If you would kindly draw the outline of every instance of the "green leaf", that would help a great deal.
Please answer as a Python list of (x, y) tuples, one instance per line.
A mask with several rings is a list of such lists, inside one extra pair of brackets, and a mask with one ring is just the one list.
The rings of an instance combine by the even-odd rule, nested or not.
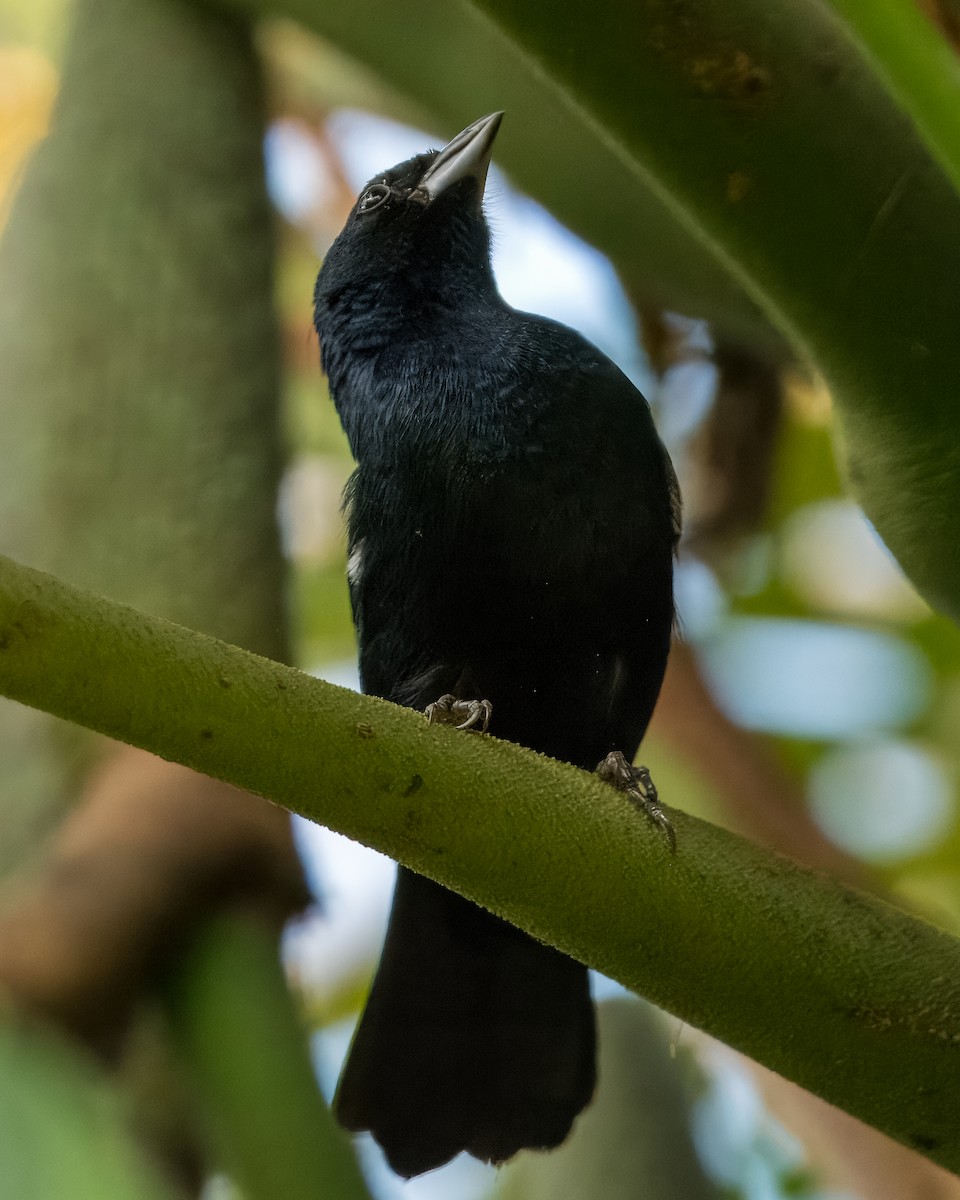
[(189, 948), (168, 997), (180, 1046), (208, 1107), (212, 1136), (229, 1172), (239, 1183), (247, 1200), (370, 1200), (347, 1136), (334, 1125), (332, 1116), (319, 1091), (309, 1056), (306, 1030), (298, 1018), (280, 965), (275, 935), (248, 919), (224, 916), (207, 923)]
[(356, 0), (348, 5), (335, 0), (233, 0), (247, 11), (293, 17), (366, 64), (399, 92), (416, 100), (450, 136), (482, 113), (505, 108), (509, 115), (497, 145), (497, 160), (515, 184), (544, 202), (559, 219), (614, 259), (627, 288), (636, 298), (697, 316), (710, 317), (726, 335), (760, 345), (781, 359), (790, 353), (783, 340), (723, 262), (709, 252), (644, 171), (638, 169), (565, 91), (535, 69), (515, 40), (469, 5), (441, 0)]
[(118, 1100), (103, 1077), (69, 1043), (44, 1031), (0, 1023), (0, 1195), (21, 1200), (171, 1200), (173, 1194), (135, 1146), (126, 1127)]
[(455, 128), (491, 107), (508, 109), (497, 158), (523, 186), (612, 257), (633, 293), (713, 318), (724, 336), (742, 336), (765, 352), (782, 355), (770, 327), (823, 371), (836, 398), (849, 483), (894, 554), (931, 603), (960, 616), (960, 478), (956, 315), (960, 309), (960, 198), (891, 89), (907, 101), (941, 163), (957, 163), (955, 80), (943, 76), (947, 53), (901, 14), (912, 35), (897, 61), (880, 16), (852, 0), (841, 3), (873, 57), (869, 57), (837, 15), (816, 0), (505, 0), (450, 5), (437, 0), (360, 0), (350, 8), (325, 0), (244, 0), (248, 8), (296, 16), (364, 61)]
[(831, 0), (833, 6), (843, 17), (850, 30), (866, 50), (900, 104), (912, 117), (934, 156), (951, 179), (956, 190), (960, 191), (960, 58), (921, 11), (919, 4), (893, 0)]
[[(665, 201), (788, 337), (828, 378), (840, 414), (850, 483), (885, 541), (929, 600), (960, 616), (960, 502), (957, 325), (960, 297), (960, 199), (885, 86), (835, 15), (814, 0), (602, 0), (587, 6), (577, 0), (477, 0), (477, 6), (497, 22), (559, 91), (586, 113), (597, 131), (636, 171), (652, 181)], [(631, 234), (641, 240), (643, 227), (635, 221)]]

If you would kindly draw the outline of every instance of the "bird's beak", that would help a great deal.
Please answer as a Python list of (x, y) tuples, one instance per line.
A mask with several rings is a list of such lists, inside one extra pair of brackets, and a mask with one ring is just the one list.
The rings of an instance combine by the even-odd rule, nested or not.
[(462, 131), (445, 146), (420, 180), (418, 190), (424, 192), (431, 201), (453, 184), (466, 177), (471, 177), (477, 180), (482, 195), (493, 146), (503, 116), (503, 112), (496, 112), (477, 120)]

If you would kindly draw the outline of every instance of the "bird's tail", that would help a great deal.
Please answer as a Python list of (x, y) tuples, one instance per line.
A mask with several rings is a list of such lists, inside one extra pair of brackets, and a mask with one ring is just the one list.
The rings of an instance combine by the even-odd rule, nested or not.
[(390, 923), (380, 965), (334, 1100), (338, 1119), (348, 1130), (372, 1132), (396, 1172), (407, 1178), (443, 1164), (462, 1150), (497, 1164), (523, 1148), (551, 1148), (564, 1140), (577, 1114), (588, 1103), (595, 1085), (595, 1026), (586, 968), (434, 883), (400, 867)]

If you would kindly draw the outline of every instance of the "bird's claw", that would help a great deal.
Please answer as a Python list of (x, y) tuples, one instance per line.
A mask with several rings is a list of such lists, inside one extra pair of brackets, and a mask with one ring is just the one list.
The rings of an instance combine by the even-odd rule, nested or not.
[(481, 733), (487, 733), (492, 713), (492, 704), (487, 700), (461, 700), (451, 694), (444, 694), (425, 708), (425, 715), (429, 723), (451, 725), (460, 730), (475, 730)]
[(659, 800), (658, 793), (648, 768), (642, 765), (632, 766), (621, 751), (612, 751), (597, 765), (596, 772), (601, 779), (623, 793), (656, 825), (665, 833), (672, 853), (676, 853), (676, 833)]

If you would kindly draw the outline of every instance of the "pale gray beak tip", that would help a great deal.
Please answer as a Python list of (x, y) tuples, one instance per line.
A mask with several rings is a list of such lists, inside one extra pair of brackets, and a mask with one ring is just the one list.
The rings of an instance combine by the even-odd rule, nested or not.
[(503, 111), (492, 113), (474, 122), (463, 130), (444, 147), (420, 180), (419, 189), (426, 193), (431, 201), (453, 184), (464, 178), (471, 177), (476, 179), (482, 193), (495, 139), (504, 115)]

